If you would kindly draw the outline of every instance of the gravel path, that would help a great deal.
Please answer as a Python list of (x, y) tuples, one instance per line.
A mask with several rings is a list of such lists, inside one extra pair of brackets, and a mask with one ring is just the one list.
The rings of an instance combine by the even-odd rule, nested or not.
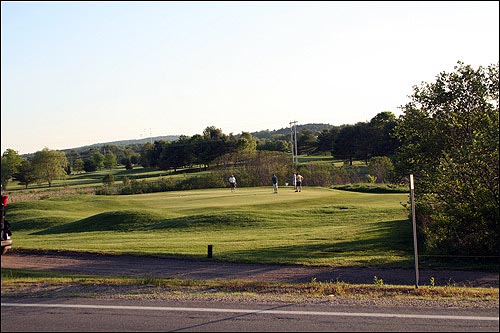
[[(13, 250), (1, 257), (1, 268), (12, 268), (110, 276), (150, 277), (165, 278), (194, 279), (251, 280), (261, 281), (298, 283), (303, 282), (309, 282), (313, 279), (320, 281), (341, 281), (354, 284), (373, 284), (375, 276), (386, 284), (401, 285), (415, 285), (415, 270), (372, 268), (352, 268), (312, 267), (296, 265), (280, 265), (229, 263), (210, 259), (202, 260), (129, 255), (107, 255), (88, 253)], [(437, 270), (419, 270), (419, 285), (428, 285), (432, 276), (435, 280), (435, 285), (445, 285), (454, 284), (458, 286), (466, 286), (499, 287), (499, 273), (492, 273), (465, 271)]]

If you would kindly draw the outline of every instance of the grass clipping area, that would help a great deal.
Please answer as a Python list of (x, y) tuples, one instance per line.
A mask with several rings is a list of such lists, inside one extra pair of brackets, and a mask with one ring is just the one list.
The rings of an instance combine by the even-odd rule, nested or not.
[(450, 286), (437, 286), (427, 285), (417, 288), (410, 286), (387, 285), (374, 277), (374, 284), (355, 285), (342, 282), (320, 282), (313, 280), (308, 283), (274, 283), (254, 281), (190, 280), (183, 280), (175, 278), (158, 278), (150, 276), (139, 278), (109, 277), (97, 277), (93, 276), (50, 273), (28, 270), (2, 269), (1, 289), (2, 297), (77, 297), (100, 298), (163, 299), (191, 300), (196, 299), (236, 302), (277, 302), (296, 303), (333, 302), (396, 305), (415, 305), (419, 303), (436, 303), (462, 307), (498, 307), (499, 295), (499, 288), (478, 288)]

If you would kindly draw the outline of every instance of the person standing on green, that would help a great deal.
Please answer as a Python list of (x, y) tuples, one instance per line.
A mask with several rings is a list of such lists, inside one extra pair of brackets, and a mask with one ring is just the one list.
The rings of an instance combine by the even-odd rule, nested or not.
[(274, 193), (277, 194), (278, 192), (278, 179), (276, 175), (274, 173), (272, 176), (272, 181)]
[(236, 186), (236, 179), (234, 175), (231, 175), (228, 180), (229, 182), (230, 187), (231, 191), (231, 192), (235, 192)]
[(301, 192), (302, 188), (302, 185), (304, 177), (302, 175), (298, 174), (297, 173), (297, 178), (296, 182), (297, 188), (295, 191), (296, 192)]

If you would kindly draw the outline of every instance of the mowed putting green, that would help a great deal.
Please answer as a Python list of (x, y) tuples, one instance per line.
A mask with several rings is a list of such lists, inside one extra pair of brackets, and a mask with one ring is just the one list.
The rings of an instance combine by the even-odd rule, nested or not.
[(411, 226), (407, 211), (403, 206), (408, 200), (408, 194), (371, 194), (307, 187), (298, 194), (290, 187), (282, 187), (278, 194), (274, 194), (271, 187), (260, 188), (238, 188), (234, 194), (228, 189), (215, 189), (169, 192), (124, 196), (108, 196), (80, 195), (14, 203), (8, 206), (7, 219), (11, 222), (15, 248), (84, 251), (107, 253), (128, 253), (146, 255), (169, 255), (203, 258), (207, 258), (207, 245), (213, 245), (213, 258), (227, 261), (341, 266), (355, 266), (386, 265), (396, 267), (411, 267), (413, 257)]

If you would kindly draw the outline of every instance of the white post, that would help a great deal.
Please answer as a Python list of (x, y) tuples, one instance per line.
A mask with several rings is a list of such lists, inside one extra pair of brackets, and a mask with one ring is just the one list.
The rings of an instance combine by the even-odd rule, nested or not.
[(414, 181), (413, 174), (410, 174), (410, 189), (411, 211), (412, 216), (413, 234), (414, 251), (415, 269), (415, 287), (418, 288), (419, 279), (418, 258), (417, 242), (416, 223), (415, 209), (414, 188)]

